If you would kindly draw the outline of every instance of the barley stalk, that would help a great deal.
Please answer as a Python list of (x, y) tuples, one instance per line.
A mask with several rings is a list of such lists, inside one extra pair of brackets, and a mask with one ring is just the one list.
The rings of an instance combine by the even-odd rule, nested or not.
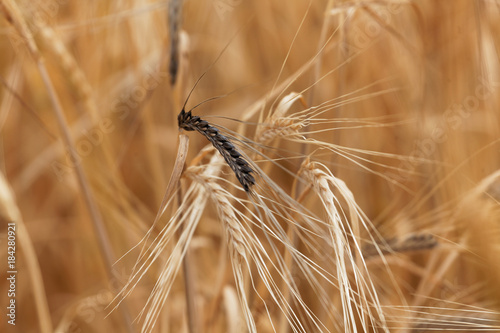
[[(67, 122), (60, 102), (44, 62), (44, 58), (41, 55), (30, 31), (16, 4), (10, 1), (6, 1), (2, 3), (2, 9), (9, 20), (23, 37), (28, 45), (29, 51), (36, 63), (52, 103), (53, 108), (64, 142), (71, 154), (74, 160), (77, 160), (77, 155), (75, 145), (68, 130)], [(114, 252), (109, 242), (109, 239), (100, 213), (97, 205), (95, 201), (85, 173), (81, 165), (77, 165), (76, 170), (77, 179), (89, 214), (95, 230), (108, 277), (113, 278), (115, 273), (111, 268), (114, 261)], [(124, 306), (120, 311), (126, 327), (129, 332), (132, 332), (132, 327), (127, 309)]]
[(0, 171), (0, 217), (5, 221), (15, 223), (16, 234), (19, 242), (19, 248), (23, 249), (33, 293), (34, 301), (37, 312), (38, 322), (40, 332), (44, 333), (53, 332), (53, 323), (50, 315), (50, 311), (41, 270), (34, 245), (23, 220), (21, 213), (16, 203), (11, 189), (4, 175)]

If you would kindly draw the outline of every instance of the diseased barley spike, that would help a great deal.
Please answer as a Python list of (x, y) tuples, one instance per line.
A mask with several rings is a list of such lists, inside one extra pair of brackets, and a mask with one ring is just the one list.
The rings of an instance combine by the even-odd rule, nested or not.
[(206, 121), (197, 116), (192, 116), (191, 111), (186, 112), (183, 108), (178, 116), (178, 127), (187, 131), (197, 131), (206, 137), (219, 152), (233, 171), (246, 192), (250, 191), (251, 186), (255, 184), (255, 180), (251, 173), (254, 172), (248, 162), (243, 158), (241, 154), (227, 137), (219, 133), (218, 129), (211, 125)]
[(363, 248), (363, 256), (367, 258), (375, 256), (381, 253), (387, 254), (394, 253), (398, 253), (416, 251), (432, 249), (438, 245), (438, 242), (434, 236), (430, 234), (422, 233), (418, 233), (416, 234), (412, 234), (406, 237), (401, 239), (397, 237), (386, 240), (382, 243), (378, 244), (369, 244)]
[(169, 65), (170, 81), (171, 85), (175, 85), (179, 68), (180, 38), (181, 23), (182, 11), (182, 1), (180, 0), (169, 1), (168, 18), (170, 38), (170, 61)]

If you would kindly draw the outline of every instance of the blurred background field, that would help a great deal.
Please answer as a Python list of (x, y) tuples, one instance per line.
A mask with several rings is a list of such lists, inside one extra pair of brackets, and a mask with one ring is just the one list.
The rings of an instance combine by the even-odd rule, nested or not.
[[(500, 2), (482, 0), (422, 1), (298, 1), (192, 0), (184, 2), (179, 37), (180, 63), (175, 85), (170, 85), (169, 60), (172, 37), (167, 20), (169, 2), (137, 0), (107, 1), (3, 1), (0, 28), (0, 102), (2, 197), (1, 209), (0, 294), (2, 318), (0, 325), (1, 332), (117, 332), (140, 331), (140, 324), (130, 323), (141, 311), (159, 272), (151, 270), (119, 310), (105, 309), (127, 279), (137, 256), (135, 252), (110, 265), (137, 244), (151, 226), (164, 194), (177, 151), (177, 115), (191, 87), (227, 46), (219, 59), (195, 89), (189, 103), (191, 107), (212, 96), (229, 95), (198, 107), (197, 114), (242, 119), (256, 101), (263, 101), (281, 82), (292, 81), (282, 93), (303, 92), (305, 106), (314, 106), (338, 97), (344, 102), (324, 115), (339, 128), (322, 136), (324, 140), (355, 149), (358, 163), (333, 155), (325, 157), (333, 173), (348, 184), (360, 206), (386, 240), (420, 233), (433, 234), (439, 244), (431, 250), (394, 254), (393, 276), (403, 292), (397, 297), (384, 299), (388, 313), (399, 319), (388, 323), (391, 332), (455, 331), (460, 332), (500, 331), (500, 204), (500, 96), (499, 92)], [(190, 246), (196, 263), (197, 296), (206, 332), (229, 332), (230, 294), (213, 295), (214, 282), (221, 278), (231, 286), (231, 271), (217, 271), (224, 239), (218, 221), (207, 214)], [(5, 314), (7, 303), (7, 222), (14, 221), (17, 226), (17, 326), (8, 326)], [(77, 161), (72, 161), (47, 86), (17, 23), (20, 17), (32, 35), (66, 117), (66, 128), (76, 147)], [(182, 279), (176, 282), (157, 326), (158, 332), (188, 332)], [(191, 134), (188, 164), (207, 142), (203, 137)], [(389, 292), (383, 288), (386, 277), (373, 262), (372, 268), (383, 299)], [(220, 118), (206, 118), (237, 131), (239, 123)], [(399, 305), (426, 309), (398, 317)], [(274, 173), (277, 182), (286, 188), (291, 181), (289, 174)], [(77, 165), (82, 167), (86, 191), (77, 179)], [(96, 204), (94, 213), (89, 212), (89, 194)], [(273, 96), (263, 109), (268, 110), (277, 98)], [(261, 332), (273, 331), (262, 324)], [(17, 18), (10, 10), (17, 8)], [(303, 75), (292, 80), (303, 69)]]

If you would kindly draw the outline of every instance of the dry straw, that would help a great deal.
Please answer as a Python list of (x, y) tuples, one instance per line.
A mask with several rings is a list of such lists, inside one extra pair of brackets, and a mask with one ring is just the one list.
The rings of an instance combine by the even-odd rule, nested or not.
[[(0, 110), (1, 152), (0, 201), (2, 220), (14, 220), (18, 229), (19, 265), (17, 330), (24, 332), (279, 332), (487, 332), (500, 331), (500, 279), (499, 140), (499, 5), (494, 1), (289, 1), (224, 1), (115, 2), (2, 0), (0, 28), (2, 83)], [(186, 109), (186, 101), (215, 101)], [(3, 320), (0, 331), (9, 331)], [(116, 262), (115, 253), (125, 254)]]

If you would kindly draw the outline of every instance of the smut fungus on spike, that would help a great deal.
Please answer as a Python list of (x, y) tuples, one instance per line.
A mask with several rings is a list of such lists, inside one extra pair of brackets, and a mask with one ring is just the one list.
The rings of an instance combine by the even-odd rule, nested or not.
[(219, 130), (206, 121), (201, 119), (199, 116), (192, 116), (191, 111), (186, 112), (183, 107), (178, 116), (178, 127), (187, 131), (196, 131), (206, 137), (219, 152), (235, 174), (238, 180), (246, 192), (249, 192), (251, 187), (255, 184), (255, 178), (251, 175), (254, 171), (246, 160), (242, 156), (240, 152), (236, 148), (227, 137), (219, 133)]

